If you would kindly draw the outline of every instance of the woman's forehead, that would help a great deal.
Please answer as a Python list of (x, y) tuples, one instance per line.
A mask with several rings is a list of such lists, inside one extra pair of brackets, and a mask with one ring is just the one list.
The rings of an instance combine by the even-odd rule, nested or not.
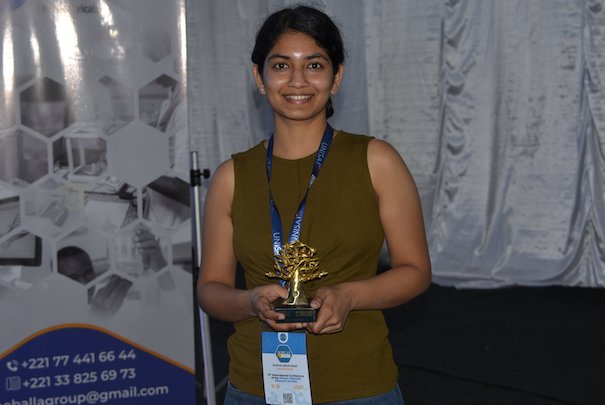
[(317, 54), (327, 58), (327, 51), (317, 44), (316, 40), (308, 34), (296, 31), (287, 31), (279, 36), (268, 55), (269, 59), (272, 55), (281, 54), (289, 56), (295, 53), (305, 56)]

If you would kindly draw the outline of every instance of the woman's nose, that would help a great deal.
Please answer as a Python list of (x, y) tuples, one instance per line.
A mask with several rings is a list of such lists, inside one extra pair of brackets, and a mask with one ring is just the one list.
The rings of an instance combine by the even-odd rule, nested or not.
[(299, 87), (303, 87), (307, 84), (304, 72), (305, 71), (301, 68), (293, 68), (291, 71), (289, 86), (298, 88)]

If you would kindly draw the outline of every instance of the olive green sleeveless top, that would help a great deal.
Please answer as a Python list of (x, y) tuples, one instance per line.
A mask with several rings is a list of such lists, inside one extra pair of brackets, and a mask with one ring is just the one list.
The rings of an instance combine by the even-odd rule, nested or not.
[[(375, 275), (384, 236), (380, 221), (376, 197), (371, 183), (367, 162), (367, 149), (370, 137), (335, 131), (335, 136), (327, 158), (308, 195), (300, 240), (317, 250), (320, 260), (320, 270), (327, 271), (328, 275), (304, 284), (306, 295), (311, 298), (317, 288), (324, 285), (335, 285), (346, 281), (367, 279)], [(392, 357), (392, 350), (387, 338), (388, 331), (381, 311), (375, 310), (351, 311), (342, 332), (323, 335), (307, 334), (308, 359), (312, 392), (314, 402), (328, 402), (376, 395), (389, 391), (397, 382), (397, 370)], [(246, 152), (233, 155), (235, 174), (235, 190), (232, 210), (234, 251), (244, 271), (247, 289), (278, 281), (265, 276), (273, 267), (272, 236), (266, 168), (266, 150), (262, 142)], [(235, 323), (235, 333), (229, 338), (228, 347), (230, 358), (230, 381), (239, 390), (262, 397), (263, 391), (260, 334), (261, 326), (257, 317)], [(284, 240), (287, 239), (294, 216), (308, 186), (315, 154), (298, 160), (273, 159), (271, 190), (282, 220)]]

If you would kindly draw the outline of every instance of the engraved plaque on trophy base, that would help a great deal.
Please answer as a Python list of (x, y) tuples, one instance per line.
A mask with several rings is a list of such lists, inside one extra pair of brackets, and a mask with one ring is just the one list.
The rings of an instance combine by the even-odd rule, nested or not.
[(291, 306), (286, 306), (276, 307), (275, 310), (276, 312), (281, 313), (285, 315), (285, 319), (276, 321), (278, 323), (302, 323), (306, 322), (308, 323), (316, 321), (317, 310), (311, 307), (303, 305), (293, 305)]

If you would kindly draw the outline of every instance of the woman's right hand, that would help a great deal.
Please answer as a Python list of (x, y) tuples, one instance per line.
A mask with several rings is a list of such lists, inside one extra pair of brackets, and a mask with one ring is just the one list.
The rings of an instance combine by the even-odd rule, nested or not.
[(288, 293), (287, 289), (277, 284), (272, 284), (268, 285), (260, 286), (250, 290), (250, 299), (252, 310), (259, 319), (264, 322), (275, 331), (289, 331), (299, 329), (307, 328), (307, 323), (278, 323), (277, 321), (286, 318), (284, 315), (275, 311), (273, 304), (278, 299), (285, 299)]

